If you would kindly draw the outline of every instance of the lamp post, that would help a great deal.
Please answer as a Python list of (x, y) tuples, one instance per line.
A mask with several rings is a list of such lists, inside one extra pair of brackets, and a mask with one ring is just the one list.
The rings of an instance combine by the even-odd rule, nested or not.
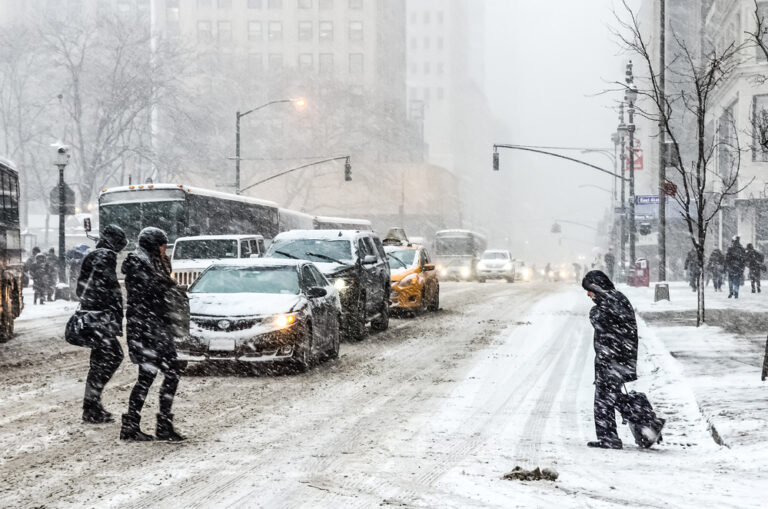
[(621, 152), (620, 153), (621, 169), (620, 173), (622, 178), (621, 183), (620, 222), (620, 249), (621, 271), (622, 277), (625, 277), (626, 261), (626, 251), (625, 247), (626, 239), (626, 189), (624, 176), (626, 166), (625, 137), (628, 132), (628, 127), (624, 121), (624, 111), (625, 105), (623, 101), (620, 105), (619, 125), (617, 129), (617, 134), (620, 141)]
[(634, 82), (632, 61), (627, 64), (626, 73), (626, 97), (628, 104), (629, 123), (628, 121), (629, 143), (629, 217), (630, 225), (629, 232), (630, 236), (629, 241), (629, 252), (630, 264), (634, 265), (636, 257), (635, 247), (636, 233), (635, 208), (635, 189), (634, 166), (634, 138), (635, 126), (634, 122), (635, 104), (638, 95), (638, 91)]
[(59, 145), (57, 149), (56, 157), (54, 163), (57, 167), (59, 172), (58, 193), (58, 208), (59, 224), (58, 247), (58, 265), (59, 281), (66, 281), (65, 250), (65, 233), (66, 201), (66, 197), (64, 175), (64, 171), (70, 159), (69, 148), (64, 145)]
[(302, 98), (298, 99), (284, 99), (272, 101), (242, 113), (239, 111), (236, 112), (236, 147), (235, 162), (236, 166), (235, 177), (235, 193), (240, 195), (240, 161), (241, 137), (240, 122), (241, 118), (254, 112), (275, 104), (286, 103), (292, 103), (299, 109), (306, 107), (306, 101)]

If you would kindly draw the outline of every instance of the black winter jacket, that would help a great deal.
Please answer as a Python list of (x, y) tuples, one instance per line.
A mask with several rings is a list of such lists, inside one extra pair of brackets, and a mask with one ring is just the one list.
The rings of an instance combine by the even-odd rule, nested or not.
[(733, 277), (743, 278), (743, 274), (746, 263), (746, 252), (740, 243), (735, 241), (728, 249), (726, 255), (726, 267), (729, 277), (735, 278)]
[(594, 329), (595, 367), (595, 383), (614, 382), (629, 382), (637, 379), (638, 334), (634, 309), (625, 295), (618, 291), (608, 277), (602, 271), (591, 271), (583, 278), (582, 285), (586, 290), (595, 292), (595, 305), (590, 311), (590, 320)]

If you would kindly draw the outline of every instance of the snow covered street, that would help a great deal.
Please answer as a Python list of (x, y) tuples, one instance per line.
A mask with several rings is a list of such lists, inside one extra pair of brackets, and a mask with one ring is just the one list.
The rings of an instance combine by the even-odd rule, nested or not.
[[(183, 443), (120, 443), (117, 423), (95, 426), (80, 422), (80, 408), (88, 351), (67, 345), (62, 338), (66, 314), (17, 322), (17, 336), (0, 350), (0, 380), (4, 389), (0, 407), (0, 498), (4, 507), (375, 507), (379, 506), (432, 507), (763, 507), (766, 473), (766, 441), (728, 448), (715, 444), (686, 369), (666, 349), (669, 331), (640, 324), (640, 380), (630, 387), (647, 393), (659, 415), (667, 419), (663, 443), (650, 450), (637, 449), (626, 426), (619, 426), (625, 450), (587, 449), (586, 442), (594, 438), (592, 415), (592, 331), (586, 315), (591, 304), (579, 287), (563, 284), (443, 284), (441, 312), (415, 319), (393, 320), (390, 330), (354, 344), (342, 343), (341, 358), (299, 376), (184, 376), (175, 408), (178, 427), (191, 438)], [(133, 364), (125, 362), (105, 392), (105, 407), (118, 415), (124, 408), (135, 376)], [(516, 466), (553, 468), (561, 474), (557, 481), (520, 482), (501, 479)], [(147, 402), (143, 427), (152, 430), (156, 407), (156, 386)]]

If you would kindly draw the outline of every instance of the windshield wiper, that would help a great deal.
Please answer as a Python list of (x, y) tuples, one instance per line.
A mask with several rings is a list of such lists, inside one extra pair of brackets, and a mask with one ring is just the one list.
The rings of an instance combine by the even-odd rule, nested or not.
[(307, 256), (311, 256), (325, 260), (342, 265), (345, 263), (341, 261), (336, 259), (322, 254), (316, 253), (307, 252), (306, 254)]
[(408, 266), (401, 260), (394, 256), (388, 254), (387, 257), (392, 260), (396, 260), (403, 268), (408, 268)]
[(273, 252), (276, 254), (278, 254), (284, 256), (291, 259), (299, 260), (302, 259), (298, 257), (286, 252), (279, 250), (277, 250)]

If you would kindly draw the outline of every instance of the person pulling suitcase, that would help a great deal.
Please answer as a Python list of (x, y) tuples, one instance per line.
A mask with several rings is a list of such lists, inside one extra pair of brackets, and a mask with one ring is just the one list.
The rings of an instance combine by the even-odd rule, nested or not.
[[(637, 327), (634, 309), (625, 295), (617, 290), (608, 276), (600, 270), (594, 270), (587, 273), (582, 281), (582, 286), (595, 304), (590, 311), (590, 320), (594, 330), (595, 368), (595, 381), (594, 416), (597, 440), (588, 442), (589, 447), (616, 449), (622, 449), (623, 445), (617, 433), (615, 412), (620, 409), (624, 418), (629, 421), (631, 429), (637, 440), (636, 429), (640, 431), (648, 442), (657, 443), (661, 435), (661, 426), (655, 431), (656, 417), (648, 415), (648, 408), (653, 413), (650, 403), (641, 406), (639, 399), (633, 399), (635, 393), (623, 394), (622, 389), (625, 383), (637, 380), (637, 363), (638, 341)], [(646, 422), (654, 422), (651, 427)]]

